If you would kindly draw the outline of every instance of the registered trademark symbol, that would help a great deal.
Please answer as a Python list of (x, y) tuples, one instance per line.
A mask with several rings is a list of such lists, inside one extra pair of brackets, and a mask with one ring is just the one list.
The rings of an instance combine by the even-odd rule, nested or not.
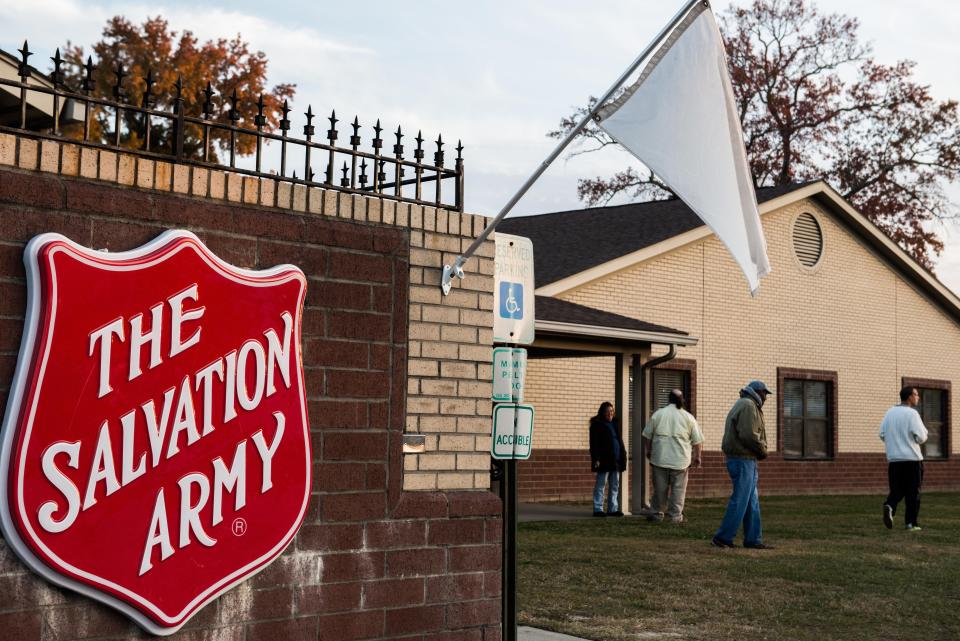
[(247, 527), (246, 521), (242, 518), (236, 518), (232, 524), (232, 531), (235, 536), (242, 536), (246, 533)]

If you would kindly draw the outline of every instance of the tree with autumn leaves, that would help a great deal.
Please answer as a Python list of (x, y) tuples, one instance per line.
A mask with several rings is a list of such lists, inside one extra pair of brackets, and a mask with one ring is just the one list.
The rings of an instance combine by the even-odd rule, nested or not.
[[(137, 25), (120, 16), (110, 19), (102, 32), (103, 38), (92, 46), (94, 62), (94, 95), (113, 99), (118, 70), (122, 65), (123, 75), (121, 100), (139, 106), (143, 106), (148, 77), (152, 84), (147, 105), (159, 111), (173, 112), (178, 78), (182, 80), (184, 107), (188, 115), (199, 116), (207, 97), (204, 92), (209, 85), (214, 97), (210, 121), (230, 126), (229, 111), (231, 107), (237, 111), (240, 126), (255, 128), (254, 119), (258, 112), (257, 100), (262, 96), (265, 116), (264, 131), (274, 131), (279, 125), (281, 104), (295, 95), (295, 84), (280, 84), (268, 89), (266, 85), (267, 57), (262, 51), (254, 51), (239, 37), (200, 43), (191, 31), (171, 32), (167, 21), (158, 16)], [(68, 42), (65, 51), (65, 83), (76, 91), (81, 87), (89, 57), (82, 47)], [(121, 145), (132, 148), (142, 148), (145, 128), (143, 115), (122, 109)], [(151, 149), (172, 149), (173, 120), (158, 117), (151, 119)], [(96, 108), (93, 114), (91, 137), (112, 142), (114, 131), (114, 115), (111, 109)], [(202, 133), (199, 126), (187, 125), (183, 154), (191, 159), (203, 158)], [(216, 149), (229, 150), (230, 137), (228, 132), (211, 127), (211, 159), (216, 158)], [(256, 147), (253, 136), (236, 137), (236, 151), (238, 155), (252, 154)], [(75, 127), (66, 135), (79, 135), (83, 131)], [(239, 98), (236, 104), (230, 104), (234, 91)]]
[[(747, 7), (732, 7), (721, 20), (731, 78), (744, 134), (744, 141), (756, 187), (780, 185), (822, 178), (928, 269), (944, 246), (930, 223), (954, 217), (959, 213), (943, 192), (944, 184), (960, 180), (960, 116), (956, 100), (938, 101), (913, 76), (914, 63), (906, 61), (887, 66), (874, 60), (869, 46), (859, 42), (857, 20), (839, 14), (823, 14), (804, 0), (756, 0)], [(637, 200), (667, 197), (671, 191), (651, 172), (628, 167), (612, 176), (580, 179), (577, 190), (580, 198), (593, 206), (623, 194)], [(580, 135), (589, 142), (574, 154), (594, 151), (615, 143), (600, 129), (592, 125)], [(593, 98), (589, 106), (562, 120), (560, 128), (549, 135), (564, 136), (595, 103)]]

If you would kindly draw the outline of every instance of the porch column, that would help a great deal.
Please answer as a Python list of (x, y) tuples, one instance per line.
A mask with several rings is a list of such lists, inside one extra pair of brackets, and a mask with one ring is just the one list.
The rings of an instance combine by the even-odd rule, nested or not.
[[(629, 411), (630, 365), (630, 355), (621, 353), (616, 355), (615, 364), (615, 404), (617, 414), (620, 418), (622, 435), (626, 451), (624, 456), (629, 456), (632, 451), (632, 418)], [(622, 474), (620, 481), (620, 502), (621, 510), (626, 514), (631, 514), (630, 491), (631, 465), (628, 457), (628, 470)]]

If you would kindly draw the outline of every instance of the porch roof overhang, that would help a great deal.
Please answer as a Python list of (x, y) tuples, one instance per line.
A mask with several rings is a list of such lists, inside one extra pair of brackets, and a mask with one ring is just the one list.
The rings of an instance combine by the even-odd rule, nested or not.
[(644, 321), (546, 296), (536, 296), (535, 342), (531, 347), (536, 353), (546, 349), (554, 356), (586, 352), (613, 353), (635, 352), (648, 348), (653, 344), (684, 346), (697, 345), (698, 339), (682, 331)]

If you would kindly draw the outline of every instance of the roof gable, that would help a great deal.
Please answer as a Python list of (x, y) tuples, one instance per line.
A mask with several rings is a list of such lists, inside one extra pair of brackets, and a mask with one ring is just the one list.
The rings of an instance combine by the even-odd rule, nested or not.
[[(629, 226), (636, 226), (639, 219), (636, 214), (631, 219), (624, 213), (614, 220), (605, 222), (604, 213), (615, 208), (597, 208), (583, 211), (589, 217), (571, 222), (561, 221), (560, 226), (548, 225), (548, 215), (536, 216), (539, 222), (527, 221), (525, 231), (533, 232), (535, 270), (543, 268), (547, 274), (543, 276), (536, 272), (538, 295), (555, 296), (712, 235), (711, 230), (697, 218), (677, 227), (672, 235), (659, 232), (637, 232), (633, 243), (625, 242), (622, 237), (634, 235)], [(841, 225), (868, 247), (897, 273), (960, 324), (960, 298), (823, 181), (756, 190), (761, 216), (807, 198), (814, 200), (832, 214)], [(569, 258), (567, 254), (584, 253), (582, 248), (588, 246), (591, 238), (606, 237), (612, 247), (636, 247), (613, 257), (614, 252), (602, 251), (594, 252), (595, 260), (582, 262), (583, 268), (578, 271), (564, 270), (563, 265), (569, 266), (578, 260)], [(675, 207), (683, 205), (675, 200), (650, 203), (639, 203), (632, 206), (642, 209), (668, 203)], [(563, 227), (571, 235), (557, 245), (550, 241), (560, 235)], [(520, 226), (502, 230), (525, 236)], [(551, 256), (555, 256), (561, 267), (550, 267)], [(673, 209), (680, 217), (684, 216), (683, 209)], [(641, 240), (661, 238), (645, 244)], [(688, 216), (694, 216), (691, 211), (683, 206)], [(559, 215), (572, 215), (580, 212), (565, 212)], [(658, 210), (660, 216), (666, 215), (664, 210)], [(556, 276), (566, 271), (566, 276)]]
[[(635, 203), (505, 219), (498, 226), (498, 230), (530, 238), (534, 244), (534, 274), (538, 288), (678, 236), (704, 225), (700, 218), (681, 200), (673, 198), (668, 200)], [(803, 188), (803, 184), (757, 189), (758, 204)]]

